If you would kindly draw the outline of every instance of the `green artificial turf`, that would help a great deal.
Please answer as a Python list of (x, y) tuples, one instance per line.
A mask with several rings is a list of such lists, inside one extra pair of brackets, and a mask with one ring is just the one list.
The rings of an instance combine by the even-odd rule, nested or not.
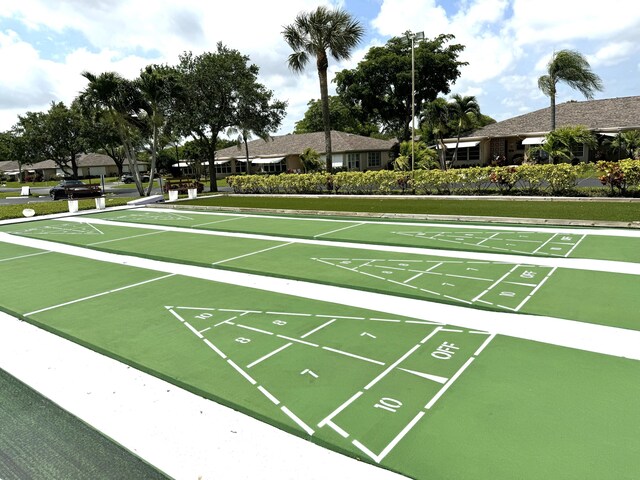
[(0, 457), (0, 478), (6, 480), (97, 479), (109, 480), (117, 478), (164, 479), (169, 478), (156, 469), (36, 392), (0, 368)]
[(640, 221), (640, 203), (634, 202), (560, 201), (479, 200), (473, 199), (450, 200), (422, 198), (418, 199), (376, 198), (366, 198), (331, 196), (324, 197), (302, 198), (258, 196), (253, 197), (233, 196), (219, 196), (211, 198), (205, 198), (186, 201), (180, 205), (190, 205), (274, 209), (306, 210), (348, 212), (398, 213), (413, 214), (506, 217), (526, 218), (555, 219), (595, 220), (629, 222)]

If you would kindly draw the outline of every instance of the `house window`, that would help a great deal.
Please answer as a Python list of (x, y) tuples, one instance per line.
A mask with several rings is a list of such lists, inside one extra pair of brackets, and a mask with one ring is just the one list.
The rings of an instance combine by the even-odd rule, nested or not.
[(231, 161), (227, 161), (223, 163), (216, 163), (214, 167), (215, 167), (215, 170), (216, 174), (231, 174)]
[(245, 173), (247, 170), (247, 163), (244, 161), (235, 160), (235, 173)]
[(381, 152), (368, 152), (367, 157), (367, 163), (368, 167), (380, 167), (381, 165)]
[(349, 170), (356, 169), (356, 170), (360, 170), (360, 153), (349, 153), (347, 156), (347, 166)]
[(572, 156), (575, 157), (583, 157), (584, 153), (584, 145), (582, 144), (578, 144), (580, 145), (573, 146), (571, 150), (572, 152)]
[(281, 161), (276, 163), (272, 163), (262, 164), (261, 166), (262, 172), (267, 173), (280, 173), (284, 172), (286, 168), (286, 164), (285, 159)]
[[(463, 163), (468, 162), (478, 162), (480, 158), (480, 149), (479, 145), (474, 147), (458, 148), (456, 164), (454, 164), (458, 166)], [(455, 147), (449, 147), (446, 151), (446, 160), (449, 162), (452, 162), (455, 151)]]

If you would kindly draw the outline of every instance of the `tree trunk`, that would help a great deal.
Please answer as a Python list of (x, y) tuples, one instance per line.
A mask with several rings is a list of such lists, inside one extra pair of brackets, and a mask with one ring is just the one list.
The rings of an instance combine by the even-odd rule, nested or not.
[(212, 138), (212, 145), (210, 153), (209, 168), (210, 192), (218, 192), (217, 186), (217, 182), (215, 168), (216, 145), (217, 141), (217, 135)]
[(152, 141), (151, 163), (149, 175), (149, 182), (146, 193), (147, 197), (151, 195), (152, 188), (154, 180), (157, 158), (158, 136), (157, 127), (154, 122), (153, 128)]
[(247, 140), (248, 140), (246, 135), (242, 135), (243, 142), (245, 147), (245, 156), (247, 168), (246, 171), (246, 175), (250, 175), (251, 173), (251, 164), (249, 160), (249, 153), (248, 144)]
[(556, 98), (555, 91), (551, 91), (553, 92), (550, 92), (550, 101), (551, 123), (551, 131), (554, 131), (556, 128)]
[(331, 134), (330, 117), (328, 91), (327, 78), (328, 61), (325, 52), (322, 53), (317, 55), (317, 61), (318, 73), (320, 85), (321, 101), (323, 117), (323, 122), (325, 137), (326, 163), (326, 169), (329, 174), (332, 170), (332, 157)]

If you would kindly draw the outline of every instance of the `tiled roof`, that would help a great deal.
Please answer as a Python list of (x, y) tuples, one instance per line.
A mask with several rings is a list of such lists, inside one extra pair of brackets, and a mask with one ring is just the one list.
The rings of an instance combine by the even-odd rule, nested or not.
[[(291, 134), (273, 137), (267, 141), (259, 139), (248, 142), (249, 156), (254, 157), (282, 156), (291, 155), (301, 155), (306, 148), (312, 148), (320, 154), (325, 154), (325, 144), (324, 131), (304, 134)], [(375, 151), (388, 151), (397, 142), (393, 140), (383, 140), (335, 131), (331, 131), (332, 153)], [(233, 146), (220, 150), (216, 154), (216, 158), (233, 158), (244, 157), (244, 145), (240, 148)]]
[[(91, 153), (87, 154), (80, 154), (77, 158), (77, 163), (78, 167), (98, 167), (115, 165), (115, 163), (111, 157), (103, 154)], [(29, 166), (32, 169), (53, 169), (58, 168), (56, 163), (52, 160), (44, 160), (46, 161), (39, 162)]]
[(0, 171), (6, 172), (9, 171), (17, 171), (19, 170), (19, 166), (18, 162), (14, 161), (0, 161)]
[[(608, 130), (640, 128), (640, 96), (582, 101), (572, 101), (556, 105), (556, 127), (572, 125), (583, 125), (593, 130)], [(546, 108), (489, 125), (473, 132), (469, 137), (497, 137), (550, 132), (550, 107)]]

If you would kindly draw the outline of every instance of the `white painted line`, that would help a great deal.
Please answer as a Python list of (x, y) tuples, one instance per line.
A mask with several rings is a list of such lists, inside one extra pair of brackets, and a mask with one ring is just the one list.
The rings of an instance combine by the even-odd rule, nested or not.
[(489, 240), (494, 238), (495, 236), (499, 235), (500, 232), (497, 232), (477, 243), (477, 245), (480, 245)]
[(299, 338), (305, 338), (325, 327), (335, 322), (336, 320), (335, 318), (319, 326), (303, 335)]
[(326, 425), (330, 427), (340, 435), (344, 438), (348, 438), (349, 436), (348, 432), (347, 432), (336, 424), (331, 421), (325, 421)]
[(534, 255), (540, 250), (554, 239), (558, 234), (556, 234), (552, 236), (545, 242), (532, 252), (533, 256)]
[(414, 276), (404, 281), (403, 283), (407, 283), (423, 275), (424, 272), (420, 272)]
[(47, 254), (53, 252), (47, 251), (42, 251), (40, 252), (22, 255), (14, 257), (2, 259), (0, 259), (0, 262), (3, 262), (16, 260), (29, 257)]
[(449, 380), (426, 405), (424, 409), (431, 409), (433, 406), (446, 391), (459, 377), (463, 372), (473, 361), (475, 357), (471, 357), (465, 363)]
[(98, 242), (93, 242), (86, 245), (90, 246), (93, 246), (120, 241), (128, 240), (141, 237), (159, 234), (163, 233), (167, 233), (168, 232), (160, 231), (153, 231), (155, 232), (150, 232), (142, 234), (128, 236), (114, 239), (100, 241)]
[(399, 442), (416, 424), (426, 413), (422, 411), (417, 414), (393, 440), (383, 450), (378, 457), (377, 462), (380, 462)]
[(436, 268), (442, 265), (445, 262), (439, 262), (426, 270), (426, 272), (430, 272)]
[(359, 391), (341, 405), (318, 424), (318, 427), (321, 428), (330, 421), (361, 396), (365, 392)]
[(299, 313), (277, 312), (271, 311), (267, 311), (266, 314), (275, 315), (297, 316), (309, 317), (314, 315), (311, 314)]
[(182, 306), (178, 306), (180, 307), (176, 307), (176, 309), (183, 310), (193, 310), (212, 311), (218, 311), (216, 310), (225, 311), (222, 309), (213, 308), (205, 307), (194, 307)]
[(283, 335), (278, 335), (280, 334), (276, 335), (280, 338), (281, 338), (294, 342), (303, 344), (314, 347), (319, 347), (319, 345), (294, 338)]
[(476, 302), (477, 301), (483, 296), (491, 290), (506, 278), (514, 271), (518, 268), (520, 267), (520, 265), (516, 265), (496, 281), (484, 291), (477, 296), (473, 299), (472, 298), (472, 302)]
[(314, 236), (313, 238), (321, 237), (322, 236), (327, 235), (348, 229), (363, 225), (365, 223), (355, 223), (357, 224), (347, 226), (342, 228), (323, 233), (315, 235)]
[(417, 350), (420, 346), (422, 345), (418, 344), (413, 347), (395, 362), (392, 364), (374, 379), (366, 386), (364, 387), (365, 391), (369, 389), (377, 383), (383, 378), (391, 371), (395, 368), (403, 361)]
[(185, 320), (184, 325), (188, 328), (201, 339), (204, 339), (204, 336), (188, 322), (187, 323)]
[(380, 460), (376, 454), (375, 454), (360, 442), (357, 440), (353, 440), (352, 443), (355, 446), (372, 459), (377, 463), (381, 462), (380, 461)]
[(226, 219), (202, 223), (193, 225), (192, 228), (205, 226), (206, 225), (210, 225), (220, 223), (235, 221), (247, 218), (249, 216), (245, 215), (241, 215), (243, 216), (238, 216), (234, 218), (230, 218)]
[(281, 410), (288, 416), (306, 432), (310, 436), (314, 434), (314, 430), (312, 429), (304, 422), (285, 406), (281, 406)]
[(316, 317), (327, 318), (343, 319), (360, 320), (365, 320), (365, 317), (361, 317), (343, 316), (331, 315), (317, 314)]
[[(488, 336), (488, 337), (476, 351), (473, 355), (477, 357), (494, 338), (495, 338), (496, 334), (494, 333)], [(476, 332), (472, 332), (470, 333), (474, 333)]]
[(217, 327), (224, 324), (228, 324), (233, 325), (232, 320), (233, 320), (239, 317), (238, 316), (234, 316), (230, 318), (220, 322), (214, 325), (214, 327)]
[(553, 267), (547, 275), (531, 292), (514, 310), (516, 312), (520, 310), (530, 299), (542, 286), (550, 277), (555, 271), (558, 267)]
[(232, 360), (228, 358), (225, 360), (237, 371), (246, 379), (253, 385), (257, 384), (256, 380), (254, 379), (248, 374)]
[(221, 357), (224, 359), (227, 359), (227, 356), (219, 349), (207, 339), (205, 337), (204, 342), (204, 343), (208, 346)]
[(444, 325), (443, 323), (432, 321), (425, 321), (427, 320), (422, 321), (418, 320), (407, 320), (403, 323), (413, 324), (428, 325)]
[(216, 265), (227, 262), (262, 253), (289, 245), (290, 245), (294, 242), (289, 242), (267, 248), (249, 253), (242, 255), (226, 259), (211, 263), (212, 265)]
[(403, 368), (399, 368), (399, 370), (415, 375), (419, 377), (427, 379), (433, 381), (437, 383), (444, 384), (448, 381), (448, 377), (444, 377), (417, 371)]
[(236, 323), (236, 326), (242, 328), (260, 333), (268, 335), (273, 335), (273, 333), (268, 331), (249, 326), (244, 325), (242, 324)]
[(62, 307), (110, 294), (139, 286), (168, 278), (177, 275), (174, 273), (170, 273), (172, 274), (165, 275), (152, 279), (121, 287), (104, 292), (66, 302), (34, 311), (30, 312), (24, 314), (25, 317)]
[(450, 332), (461, 333), (465, 330), (458, 329), (442, 328), (441, 331), (444, 332)]
[(442, 327), (436, 327), (435, 329), (419, 342), (422, 346), (424, 344), (430, 339), (434, 336), (441, 330), (442, 330)]
[[(402, 321), (401, 320), (391, 319), (369, 318), (371, 319), (368, 320), (375, 321), (385, 322), (392, 323), (402, 323)], [(422, 323), (424, 322), (420, 322), (418, 323)]]
[(262, 386), (258, 385), (257, 387), (259, 391), (265, 395), (270, 401), (276, 405), (280, 405), (280, 401)]
[(293, 344), (291, 343), (287, 343), (279, 348), (267, 354), (251, 363), (247, 365), (247, 368), (251, 368), (274, 355), (276, 355)]
[(168, 308), (168, 311), (175, 317), (182, 322), (185, 322), (185, 320), (176, 312), (171, 308)]
[(586, 236), (587, 235), (582, 235), (581, 237), (573, 246), (565, 255), (564, 257), (566, 258), (570, 256), (570, 255), (576, 248), (584, 239)]
[(385, 363), (365, 357), (357, 355), (347, 352), (335, 349), (328, 347), (322, 347), (322, 349), (336, 353), (353, 358), (361, 360), (383, 366), (385, 365)]

